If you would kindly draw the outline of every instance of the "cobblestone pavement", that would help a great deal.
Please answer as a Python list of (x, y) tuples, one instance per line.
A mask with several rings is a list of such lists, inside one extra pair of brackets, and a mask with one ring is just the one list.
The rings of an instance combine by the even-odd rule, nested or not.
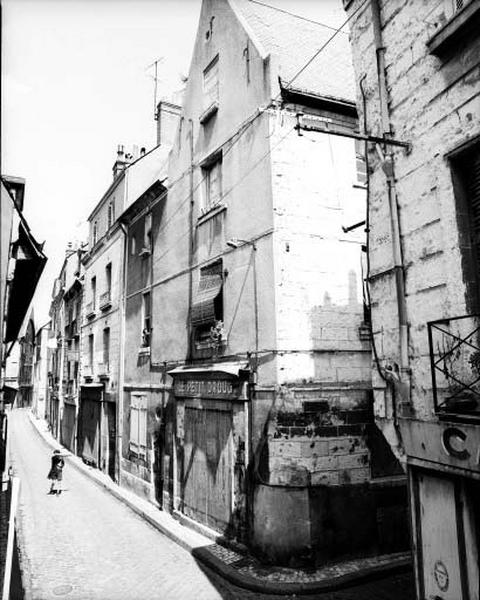
[[(262, 598), (275, 600), (275, 596), (258, 594), (234, 586), (196, 561), (189, 553), (157, 531), (110, 494), (67, 463), (64, 478), (65, 491), (59, 496), (48, 495), (49, 483), (46, 478), (50, 463), (51, 451), (33, 428), (24, 409), (9, 413), (11, 447), (16, 473), (21, 477), (21, 493), (18, 518), (20, 526), (19, 543), (27, 600), (41, 600), (55, 598), (86, 600), (115, 600), (226, 599), (230, 600)], [(348, 590), (318, 595), (323, 600), (414, 600), (411, 576), (399, 575), (382, 581), (355, 587)]]

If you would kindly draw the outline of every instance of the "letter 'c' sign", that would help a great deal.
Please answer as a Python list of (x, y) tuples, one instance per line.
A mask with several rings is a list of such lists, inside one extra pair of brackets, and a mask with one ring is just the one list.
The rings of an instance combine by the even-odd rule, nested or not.
[(468, 450), (463, 447), (468, 436), (463, 431), (455, 427), (447, 427), (442, 434), (442, 444), (446, 453), (451, 456), (460, 460), (467, 460), (470, 456)]

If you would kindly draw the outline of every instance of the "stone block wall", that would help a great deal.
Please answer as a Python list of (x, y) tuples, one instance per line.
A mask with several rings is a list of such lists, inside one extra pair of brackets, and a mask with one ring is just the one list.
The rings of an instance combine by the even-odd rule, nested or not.
[[(409, 339), (408, 350), (411, 373), (412, 402), (417, 417), (431, 419), (433, 412), (432, 385), (429, 366), (428, 341), (426, 323), (432, 320), (456, 316), (468, 313), (468, 301), (459, 240), (456, 199), (448, 153), (480, 134), (480, 65), (478, 61), (480, 40), (466, 37), (447, 54), (436, 56), (429, 52), (428, 42), (452, 16), (453, 3), (440, 0), (421, 2), (414, 0), (380, 0), (383, 43), (385, 50), (387, 95), (392, 134), (396, 139), (411, 142), (411, 152), (394, 149), (394, 165), (403, 258), (404, 262)], [(372, 277), (371, 285), (373, 330), (379, 355), (384, 362), (399, 362), (398, 349), (396, 292), (392, 271), (392, 250), (386, 181), (375, 146), (371, 143), (369, 152), (371, 171), (371, 255)], [(357, 82), (364, 78), (366, 105), (367, 134), (382, 135), (371, 11), (369, 3), (355, 14), (361, 3), (357, 0), (344, 3), (349, 15), (354, 15), (350, 24), (350, 34)], [(358, 88), (358, 106), (362, 113), (362, 96)]]
[[(342, 228), (362, 221), (365, 217), (365, 191), (359, 188), (357, 179), (355, 145), (353, 140), (317, 133), (304, 132), (300, 137), (292, 129), (296, 121), (293, 108), (291, 113), (285, 110), (281, 120), (272, 118), (271, 125), (272, 167), (272, 185), (274, 220), (273, 248), (274, 256), (277, 348), (288, 351), (278, 359), (278, 376), (281, 384), (305, 381), (369, 381), (370, 345), (359, 337), (359, 328), (364, 320), (362, 288), (362, 257), (361, 246), (364, 240), (363, 227), (346, 234)], [(329, 113), (321, 116), (343, 128), (356, 126), (353, 120)], [(336, 351), (349, 353), (343, 356)]]
[(269, 483), (293, 486), (339, 485), (364, 482), (370, 479), (370, 456), (365, 437), (368, 424), (373, 423), (373, 414), (367, 390), (325, 390), (297, 389), (292, 392), (296, 401), (293, 406), (279, 408), (274, 422), (270, 424), (268, 444), (268, 457)]

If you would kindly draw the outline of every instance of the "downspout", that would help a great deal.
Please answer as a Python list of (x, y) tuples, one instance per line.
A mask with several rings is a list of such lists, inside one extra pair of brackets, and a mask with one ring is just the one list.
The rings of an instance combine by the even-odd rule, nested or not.
[(123, 435), (123, 421), (124, 399), (124, 371), (125, 349), (125, 324), (126, 302), (126, 277), (128, 257), (128, 242), (127, 229), (123, 223), (119, 221), (120, 229), (123, 235), (123, 251), (122, 272), (120, 284), (120, 347), (119, 352), (120, 356), (118, 390), (117, 424), (116, 441), (116, 475), (118, 485), (121, 485), (121, 476), (122, 472), (121, 467)]
[(191, 362), (193, 355), (193, 333), (191, 323), (191, 315), (193, 300), (193, 258), (194, 250), (193, 246), (194, 242), (194, 236), (193, 232), (194, 228), (194, 124), (192, 118), (189, 119), (190, 127), (190, 162), (189, 191), (190, 196), (189, 219), (189, 252), (188, 257), (189, 279), (188, 312), (188, 321), (187, 325), (188, 339), (188, 344), (187, 361)]
[[(392, 241), (393, 267), (395, 274), (399, 335), (399, 366), (395, 365), (390, 366), (385, 369), (385, 375), (393, 383), (395, 392), (399, 397), (401, 405), (410, 405), (410, 372), (408, 352), (408, 328), (405, 292), (405, 276), (402, 252), (396, 188), (394, 170), (394, 157), (391, 145), (385, 145), (389, 149), (384, 153), (377, 144), (377, 149), (382, 162), (382, 168), (386, 176)], [(391, 126), (388, 108), (387, 88), (385, 70), (385, 49), (382, 35), (379, 0), (370, 0), (377, 65), (377, 72), (382, 130), (383, 136), (387, 139), (391, 134)]]

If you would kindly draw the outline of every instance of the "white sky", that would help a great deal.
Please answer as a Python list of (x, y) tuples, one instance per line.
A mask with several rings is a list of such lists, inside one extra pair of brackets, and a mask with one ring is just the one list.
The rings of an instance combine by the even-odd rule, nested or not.
[[(202, 0), (3, 0), (2, 61), (2, 173), (26, 178), (25, 214), (36, 240), (45, 242), (44, 248), (48, 261), (34, 300), (36, 327), (47, 321), (53, 280), (61, 267), (67, 242), (79, 237), (83, 223), (112, 180), (112, 168), (118, 144), (152, 147), (155, 142), (155, 124), (153, 118), (153, 69), (146, 69), (156, 59), (164, 57), (159, 67), (159, 97), (177, 87), (180, 73), (187, 74)], [(332, 26), (338, 26), (346, 19), (341, 0), (266, 0), (267, 3)]]

